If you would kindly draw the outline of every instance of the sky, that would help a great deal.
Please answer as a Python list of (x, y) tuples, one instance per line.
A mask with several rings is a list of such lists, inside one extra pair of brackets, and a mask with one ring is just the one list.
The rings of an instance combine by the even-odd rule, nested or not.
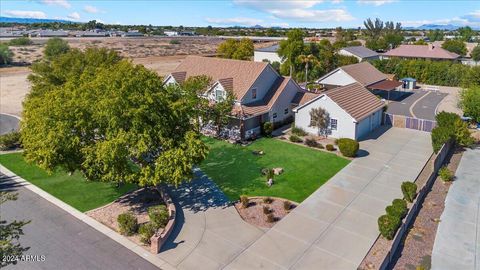
[(452, 24), (462, 26), (480, 27), (480, 0), (467, 1), (453, 0), (449, 1), (441, 0), (426, 0), (422, 1), (412, 0), (315, 0), (300, 1), (292, 0), (265, 1), (261, 0), (227, 0), (205, 1), (201, 0), (177, 1), (103, 0), (90, 1), (76, 0), (0, 0), (0, 16), (10, 17), (60, 19), (82, 22), (93, 20), (111, 24), (132, 24), (186, 26), (251, 26), (255, 25), (285, 27), (329, 28), (334, 27), (355, 28), (361, 26), (366, 18), (374, 18), (378, 17), (384, 21), (401, 22), (403, 26), (419, 26), (423, 24)]

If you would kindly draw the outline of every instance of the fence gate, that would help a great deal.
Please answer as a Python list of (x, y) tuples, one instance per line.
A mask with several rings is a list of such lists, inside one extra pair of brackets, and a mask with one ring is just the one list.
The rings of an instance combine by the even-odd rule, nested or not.
[(436, 126), (436, 121), (424, 119), (422, 119), (406, 116), (401, 115), (397, 115), (385, 113), (384, 116), (384, 122), (386, 125), (390, 125), (394, 127), (413, 129), (422, 131), (431, 132), (433, 128), (437, 127)]

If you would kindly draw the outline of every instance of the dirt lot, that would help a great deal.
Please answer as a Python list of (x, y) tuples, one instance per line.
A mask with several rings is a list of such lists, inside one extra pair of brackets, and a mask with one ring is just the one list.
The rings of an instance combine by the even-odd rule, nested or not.
[(22, 102), (25, 96), (29, 92), (30, 86), (27, 77), (30, 71), (27, 67), (12, 67), (8, 68), (0, 68), (0, 113), (8, 113), (20, 116), (22, 109)]

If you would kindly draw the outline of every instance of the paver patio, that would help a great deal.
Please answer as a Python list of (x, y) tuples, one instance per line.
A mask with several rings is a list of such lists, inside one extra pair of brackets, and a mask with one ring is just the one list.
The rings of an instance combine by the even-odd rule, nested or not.
[(224, 268), (226, 269), (356, 269), (378, 236), (377, 220), (394, 198), (402, 198), (400, 186), (404, 180), (414, 181), (432, 153), (429, 133), (406, 129), (393, 128), (386, 130), (379, 130), (369, 138), (361, 142), (361, 157), (353, 161), (310, 196), (290, 214), (268, 231)]
[(432, 269), (438, 270), (443, 269), (451, 269), (480, 270), (480, 166), (480, 147), (474, 150), (467, 149), (462, 158), (456, 173), (456, 179), (451, 186), (446, 198), (444, 211), (440, 217), (441, 221), (438, 228), (432, 253)]

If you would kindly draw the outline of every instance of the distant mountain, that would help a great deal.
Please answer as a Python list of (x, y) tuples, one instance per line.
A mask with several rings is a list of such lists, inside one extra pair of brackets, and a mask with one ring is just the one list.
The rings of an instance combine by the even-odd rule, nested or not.
[(42, 23), (52, 23), (56, 22), (65, 23), (74, 23), (76, 22), (66, 20), (56, 19), (44, 19), (24, 18), (18, 18), (6, 17), (0, 16), (0, 23), (19, 23), (23, 24)]
[(425, 30), (448, 30), (450, 31), (458, 29), (460, 26), (449, 24), (441, 25), (443, 24), (425, 24), (415, 28)]

